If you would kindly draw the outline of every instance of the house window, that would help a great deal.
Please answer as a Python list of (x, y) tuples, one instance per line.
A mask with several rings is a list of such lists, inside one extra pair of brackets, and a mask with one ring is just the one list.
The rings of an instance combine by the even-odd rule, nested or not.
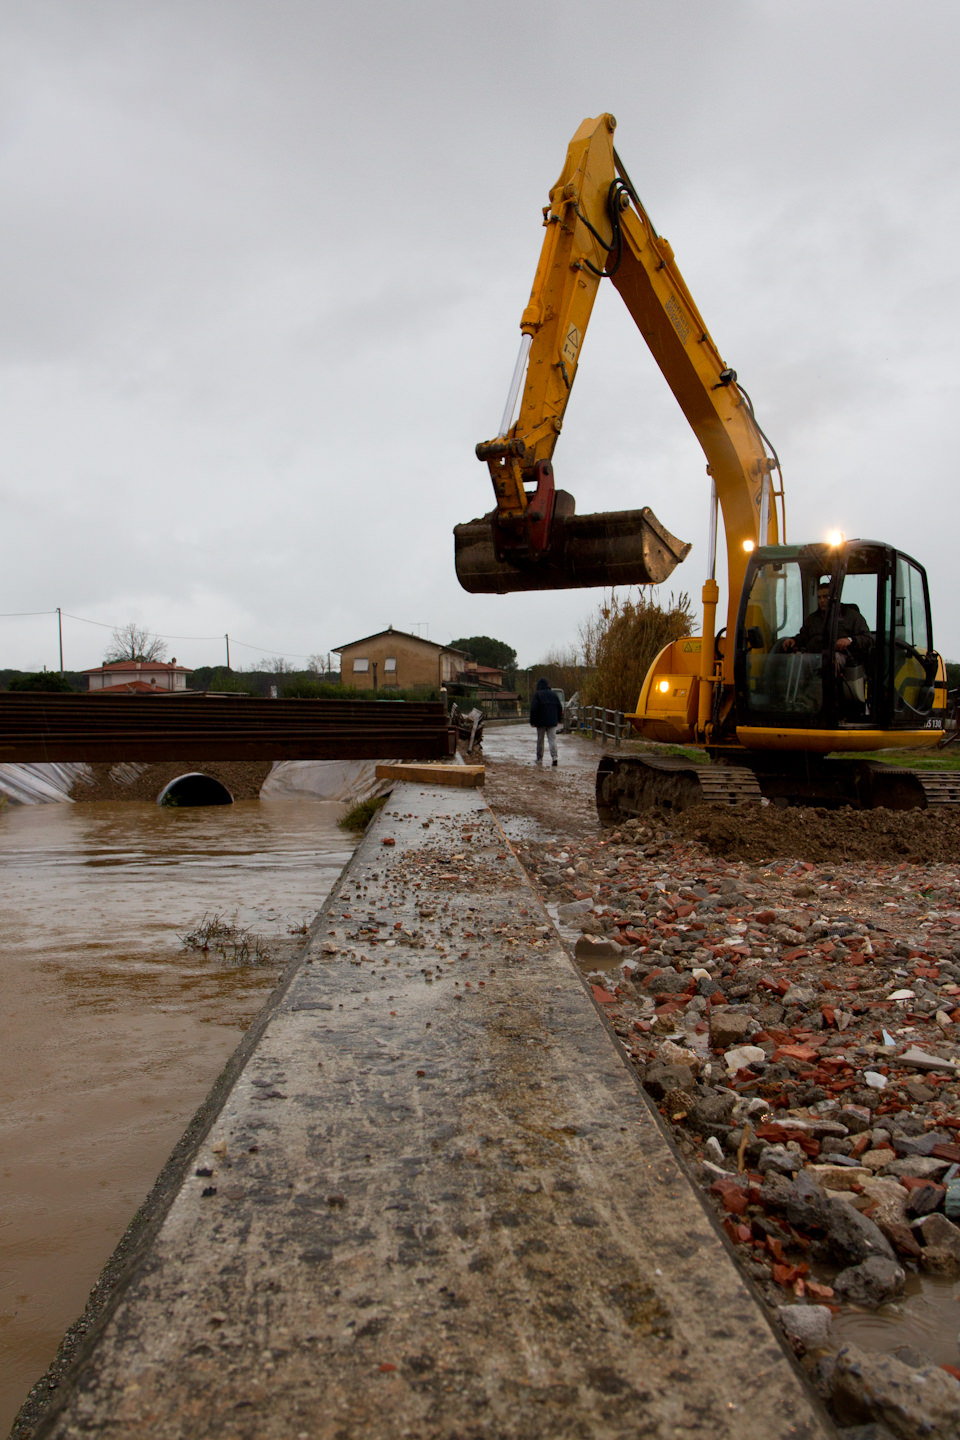
[(395, 657), (386, 657), (384, 663), (384, 670), (386, 674), (395, 673), (397, 668), (397, 662)]
[(354, 658), (352, 668), (354, 673), (367, 673), (369, 670), (369, 658)]

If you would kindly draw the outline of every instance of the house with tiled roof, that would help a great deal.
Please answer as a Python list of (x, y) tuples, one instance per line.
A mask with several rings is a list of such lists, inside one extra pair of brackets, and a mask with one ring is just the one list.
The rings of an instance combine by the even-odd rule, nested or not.
[(170, 663), (156, 660), (124, 660), (110, 663), (81, 672), (87, 677), (88, 693), (117, 695), (126, 694), (140, 694), (161, 695), (186, 692), (189, 669), (178, 665), (175, 656)]
[(465, 659), (464, 653), (390, 627), (385, 630), (333, 649), (341, 658), (341, 680), (344, 685), (362, 689), (407, 688), (419, 686), (440, 687), (454, 681)]

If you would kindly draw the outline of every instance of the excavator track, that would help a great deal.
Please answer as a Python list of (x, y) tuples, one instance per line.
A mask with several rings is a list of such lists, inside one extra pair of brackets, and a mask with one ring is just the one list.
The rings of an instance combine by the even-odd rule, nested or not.
[(603, 824), (615, 824), (627, 817), (641, 815), (649, 809), (681, 811), (699, 803), (723, 805), (759, 805), (764, 798), (755, 773), (748, 766), (699, 764), (684, 759), (648, 756), (621, 757), (606, 755), (600, 759), (596, 780), (596, 801), (599, 818)]
[(941, 808), (960, 805), (960, 772), (936, 772), (889, 766), (873, 763), (870, 768), (872, 806), (896, 809), (921, 808)]
[(896, 767), (873, 761), (833, 759), (816, 771), (807, 766), (794, 769), (716, 763), (699, 765), (683, 759), (652, 756), (602, 756), (596, 776), (596, 804), (601, 823), (612, 825), (652, 809), (678, 812), (697, 804), (737, 806), (771, 803), (781, 806), (796, 805), (902, 810), (960, 806), (960, 772), (932, 772)]
[(756, 775), (749, 767), (727, 765), (701, 766), (695, 771), (700, 787), (702, 800), (706, 803), (730, 805), (759, 804), (764, 798)]
[(928, 808), (937, 806), (960, 805), (960, 772), (925, 772), (915, 771), (913, 773), (925, 796)]

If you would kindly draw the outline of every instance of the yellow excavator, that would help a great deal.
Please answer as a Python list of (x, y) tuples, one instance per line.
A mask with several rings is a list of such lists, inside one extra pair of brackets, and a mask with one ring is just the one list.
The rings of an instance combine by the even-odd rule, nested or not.
[[(521, 316), (521, 345), (498, 436), (475, 447), (491, 476), (496, 503), (492, 513), (454, 528), (459, 583), (471, 593), (662, 583), (690, 550), (647, 509), (577, 516), (572, 496), (555, 487), (552, 460), (597, 292), (604, 277), (618, 290), (706, 455), (710, 497), (707, 575), (703, 588), (703, 634), (676, 640), (655, 657), (629, 721), (640, 737), (670, 746), (702, 746), (712, 764), (646, 754), (603, 757), (596, 782), (600, 818), (610, 822), (653, 805), (681, 808), (698, 801), (906, 807), (960, 802), (960, 779), (881, 764), (869, 756), (878, 749), (932, 747), (942, 740), (947, 705), (944, 664), (934, 649), (927, 578), (922, 566), (892, 544), (840, 538), (796, 545), (784, 543), (784, 495), (779, 461), (735, 372), (725, 364), (682, 278), (669, 243), (658, 235), (613, 145), (615, 118), (606, 114), (584, 121), (569, 144), (566, 162), (543, 213), (546, 232), (529, 303)], [(725, 533), (729, 603), (725, 626), (717, 631), (716, 553), (719, 508)]]

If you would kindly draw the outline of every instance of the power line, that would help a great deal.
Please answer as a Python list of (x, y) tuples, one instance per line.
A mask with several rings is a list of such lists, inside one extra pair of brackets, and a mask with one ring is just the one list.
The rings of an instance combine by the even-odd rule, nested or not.
[[(166, 634), (161, 632), (142, 631), (147, 637), (169, 640), (182, 640), (204, 642), (218, 642), (223, 639), (223, 635), (211, 636), (186, 636)], [(113, 625), (107, 622), (101, 622), (78, 616), (64, 610), (63, 615), (79, 622), (113, 630), (122, 630), (125, 626)]]
[[(223, 634), (212, 636), (193, 636), (175, 635), (159, 632), (144, 631), (143, 634), (149, 638), (180, 642), (219, 643), (225, 639)], [(294, 658), (309, 659), (311, 655), (298, 652), (280, 651), (236, 640), (231, 636), (230, 643), (267, 655), (271, 655), (280, 658)], [(58, 612), (64, 617), (85, 624), (114, 631), (123, 630), (123, 626), (94, 620), (62, 610)], [(34, 618), (57, 615), (57, 609), (45, 612), (0, 612), (0, 618)]]
[(245, 648), (255, 650), (261, 653), (275, 655), (282, 659), (287, 657), (309, 659), (309, 655), (296, 652), (291, 652), (287, 651), (281, 652), (274, 651), (261, 646), (252, 645), (238, 640), (231, 636), (231, 644), (235, 644)]

